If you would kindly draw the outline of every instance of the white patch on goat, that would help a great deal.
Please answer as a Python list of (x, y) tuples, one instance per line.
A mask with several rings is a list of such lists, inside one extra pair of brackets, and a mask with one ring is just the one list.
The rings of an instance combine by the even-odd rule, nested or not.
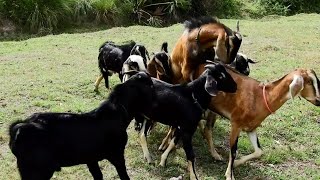
[(139, 49), (140, 46), (136, 46), (136, 50), (139, 54), (141, 57), (141, 53)]
[(146, 71), (146, 68), (142, 57), (138, 55), (131, 55), (127, 58), (129, 59), (129, 57), (132, 62), (137, 62), (139, 67), (139, 71)]
[[(302, 89), (303, 91), (304, 85), (304, 81), (302, 76), (298, 75), (294, 75), (293, 79), (290, 85), (289, 86), (289, 98), (294, 99), (294, 95), (295, 96), (299, 94)], [(297, 86), (301, 85), (301, 89), (296, 92), (294, 92), (294, 90)], [(294, 94), (295, 93), (297, 94)]]
[(18, 129), (15, 135), (14, 141), (15, 140), (16, 141), (18, 137), (18, 136), (20, 133), (20, 129)]
[(161, 68), (165, 69), (164, 68), (162, 62), (157, 58), (155, 58), (155, 60), (157, 63), (157, 64), (161, 66)]
[(198, 55), (197, 49), (196, 51), (195, 48), (192, 52), (193, 55), (196, 56)]
[(241, 40), (242, 40), (242, 36), (238, 33), (235, 34), (238, 39)]
[(312, 73), (308, 73), (310, 78), (313, 80), (313, 85), (316, 92), (316, 96), (319, 97), (320, 97), (320, 93), (319, 90), (316, 76)]
[(241, 53), (237, 53), (237, 55), (241, 56), (245, 59), (246, 59), (247, 62), (248, 60), (248, 59), (246, 55)]
[(142, 128), (140, 131), (140, 143), (142, 147), (143, 151), (144, 157), (147, 161), (150, 164), (152, 161), (151, 156), (148, 149), (147, 144), (145, 133), (144, 133), (145, 131), (147, 120), (144, 120)]

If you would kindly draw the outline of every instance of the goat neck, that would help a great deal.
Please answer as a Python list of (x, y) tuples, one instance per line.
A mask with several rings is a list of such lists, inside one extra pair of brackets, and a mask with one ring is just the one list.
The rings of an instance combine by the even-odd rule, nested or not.
[(274, 112), (278, 109), (289, 99), (290, 99), (289, 92), (289, 87), (290, 83), (292, 80), (293, 79), (288, 76), (286, 76), (276, 81), (263, 85), (262, 84), (260, 85), (262, 94), (263, 92), (263, 86), (265, 86), (265, 97), (269, 107), (272, 112)]
[(211, 96), (206, 92), (204, 87), (205, 85), (206, 79), (206, 75), (201, 75), (200, 77), (193, 81), (187, 84), (187, 89), (188, 87), (189, 92), (191, 92), (191, 95), (195, 103), (196, 103), (200, 106), (202, 110), (206, 110), (208, 108), (211, 98)]

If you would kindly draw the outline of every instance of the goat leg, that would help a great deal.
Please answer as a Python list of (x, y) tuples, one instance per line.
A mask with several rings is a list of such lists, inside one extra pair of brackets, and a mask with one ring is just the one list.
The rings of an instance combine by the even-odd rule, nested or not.
[(216, 50), (216, 54), (219, 60), (223, 62), (224, 63), (228, 64), (230, 63), (230, 59), (229, 61), (226, 47), (226, 43), (225, 43), (227, 39), (226, 38), (225, 36), (219, 36), (217, 40)]
[(96, 91), (97, 93), (99, 85), (103, 78), (103, 75), (102, 74), (100, 75), (99, 76), (96, 80), (95, 83), (95, 87), (94, 91)]
[(94, 179), (95, 180), (103, 180), (103, 175), (98, 164), (98, 162), (90, 162), (92, 163), (88, 163), (87, 166), (88, 167), (90, 172), (92, 175)]
[(215, 160), (222, 161), (223, 159), (222, 157), (216, 150), (213, 143), (212, 130), (213, 127), (215, 123), (216, 119), (216, 114), (211, 111), (208, 111), (206, 114), (206, 124), (204, 128), (204, 134), (203, 132), (204, 138), (205, 138), (207, 142), (209, 147), (209, 151), (211, 155)]
[(121, 180), (130, 180), (129, 176), (128, 176), (125, 163), (124, 154), (124, 150), (121, 152), (119, 152), (112, 155), (113, 156), (108, 159), (113, 165), (114, 165)]
[(175, 132), (175, 128), (171, 127), (170, 128), (166, 136), (162, 141), (161, 145), (159, 146), (158, 150), (166, 150), (169, 145), (169, 144), (171, 140), (171, 138), (174, 132)]
[(167, 158), (172, 149), (176, 146), (175, 145), (174, 140), (175, 142), (175, 136), (170, 142), (169, 146), (167, 148), (163, 154), (161, 156), (161, 160), (159, 165), (163, 167), (165, 166)]
[(262, 152), (258, 138), (256, 131), (257, 130), (255, 130), (251, 132), (247, 132), (247, 134), (253, 147), (254, 147), (254, 153), (241, 157), (239, 160), (235, 160), (234, 165), (236, 167), (246, 162), (247, 161), (252, 159), (261, 157), (262, 153)]
[(183, 137), (183, 147), (185, 151), (188, 161), (188, 168), (190, 175), (190, 180), (196, 180), (198, 179), (196, 173), (194, 164), (195, 160), (195, 157), (194, 152), (192, 146), (192, 135), (188, 134), (184, 134)]
[(148, 128), (147, 130), (146, 127), (147, 120), (144, 120), (142, 127), (140, 131), (140, 144), (141, 144), (144, 156), (144, 157), (150, 165), (152, 162), (151, 155), (150, 155), (147, 145), (146, 136)]
[(229, 161), (227, 169), (225, 174), (226, 180), (234, 180), (234, 162), (236, 157), (237, 149), (238, 138), (241, 130), (232, 126), (231, 128), (230, 141), (230, 146), (231, 150), (229, 156)]

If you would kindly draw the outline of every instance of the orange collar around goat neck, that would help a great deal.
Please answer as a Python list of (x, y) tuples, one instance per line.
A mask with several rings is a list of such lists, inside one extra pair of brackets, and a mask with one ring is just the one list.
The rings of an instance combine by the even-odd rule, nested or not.
[(271, 114), (274, 114), (274, 111), (271, 110), (269, 106), (267, 101), (265, 89), (266, 87), (264, 84), (263, 89), (263, 96), (265, 105)]

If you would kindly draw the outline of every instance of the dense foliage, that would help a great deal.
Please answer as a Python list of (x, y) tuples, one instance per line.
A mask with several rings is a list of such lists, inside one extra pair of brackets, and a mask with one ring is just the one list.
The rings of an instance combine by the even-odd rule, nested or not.
[(247, 0), (243, 1), (237, 0), (0, 0), (0, 17), (9, 19), (22, 29), (28, 32), (37, 33), (41, 32), (50, 33), (62, 28), (69, 26), (80, 25), (84, 23), (88, 23), (105, 24), (109, 26), (140, 24), (155, 26), (162, 26), (181, 21), (189, 17), (193, 17), (205, 15), (214, 15), (222, 18), (237, 17), (260, 17), (271, 14), (284, 15), (289, 15), (306, 12), (307, 13), (313, 12), (320, 13), (320, 0)]

